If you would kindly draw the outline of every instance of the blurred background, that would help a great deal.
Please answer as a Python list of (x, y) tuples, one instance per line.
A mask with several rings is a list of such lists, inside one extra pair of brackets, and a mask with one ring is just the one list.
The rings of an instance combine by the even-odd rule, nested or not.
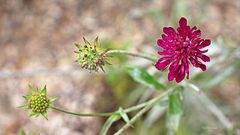
[[(180, 17), (185, 15), (191, 25), (197, 25), (202, 31), (203, 37), (212, 39), (213, 43), (209, 49), (209, 54), (212, 59), (208, 65), (208, 69), (205, 73), (191, 72), (192, 77), (189, 81), (199, 87), (206, 94), (198, 98), (197, 93), (187, 88), (183, 100), (183, 109), (184, 113), (177, 135), (223, 135), (228, 134), (228, 130), (234, 129), (234, 134), (240, 135), (240, 26), (240, 0), (234, 0), (121, 0), (117, 1), (111, 0), (0, 0), (0, 135), (12, 135), (19, 134), (21, 128), (28, 134), (40, 133), (42, 135), (97, 135), (106, 119), (102, 118), (81, 118), (60, 113), (50, 110), (48, 121), (41, 117), (35, 118), (28, 118), (28, 111), (17, 109), (24, 101), (22, 96), (27, 94), (28, 83), (41, 88), (46, 84), (49, 96), (60, 96), (55, 105), (69, 110), (86, 113), (115, 111), (119, 106), (127, 107), (149, 99), (154, 91), (138, 84), (126, 73), (121, 69), (126, 65), (135, 65), (146, 68), (150, 73), (154, 73), (162, 82), (167, 73), (161, 73), (155, 70), (149, 62), (141, 59), (115, 55), (111, 60), (112, 66), (105, 67), (106, 72), (92, 73), (81, 69), (75, 62), (77, 56), (72, 52), (76, 50), (74, 42), (83, 43), (82, 39), (84, 35), (91, 43), (97, 35), (103, 47), (111, 49), (122, 49), (153, 56), (157, 58), (157, 51), (156, 40), (162, 33), (162, 26), (176, 26)], [(166, 134), (165, 119), (165, 114), (156, 107), (137, 122), (134, 129), (130, 129), (124, 134), (129, 135), (158, 135)], [(110, 130), (109, 135), (117, 131), (125, 122), (121, 121), (114, 124)]]

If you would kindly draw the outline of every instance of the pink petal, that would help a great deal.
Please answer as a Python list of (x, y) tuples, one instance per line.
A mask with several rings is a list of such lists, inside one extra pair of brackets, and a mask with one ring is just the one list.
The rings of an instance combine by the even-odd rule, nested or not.
[(187, 26), (187, 22), (186, 18), (182, 17), (181, 18), (179, 21), (179, 25), (180, 27), (184, 27)]
[(168, 80), (171, 81), (175, 78), (174, 73), (174, 72), (169, 71), (168, 76)]
[(197, 56), (205, 62), (209, 62), (210, 60), (210, 58), (208, 56), (201, 54)]
[(194, 67), (200, 67), (202, 71), (205, 71), (206, 69), (206, 65), (203, 64), (197, 60), (192, 57), (191, 56), (190, 61)]
[(169, 61), (164, 61), (158, 60), (156, 64), (155, 63), (155, 67), (159, 70), (165, 70), (169, 64), (171, 62)]
[(172, 34), (176, 34), (175, 30), (171, 27), (164, 27), (163, 30), (163, 32), (167, 34), (168, 35)]
[(161, 48), (166, 48), (167, 46), (167, 45), (162, 39), (158, 39), (157, 42), (158, 46), (163, 47)]
[(194, 31), (193, 33), (190, 33), (189, 37), (191, 38), (195, 38), (201, 36), (201, 31), (200, 30), (196, 30), (198, 31)]
[(163, 57), (158, 60), (160, 61), (166, 61), (171, 59), (173, 57)]
[(173, 54), (169, 51), (165, 50), (161, 52), (159, 50), (158, 54), (161, 55), (169, 55)]
[(192, 57), (189, 59), (193, 66), (196, 67), (197, 67), (197, 61)]
[(190, 27), (189, 26), (185, 26), (183, 27), (178, 27), (177, 30), (181, 36), (185, 37), (189, 35), (188, 34), (192, 31), (190, 31)]
[(178, 60), (174, 62), (170, 65), (169, 69), (172, 73), (172, 71), (177, 71), (179, 66), (178, 65), (179, 61)]
[(197, 27), (195, 26), (191, 28), (191, 31), (197, 30)]
[(162, 38), (163, 40), (168, 42), (172, 40), (172, 37), (168, 36), (164, 34), (163, 33)]
[(184, 61), (185, 71), (187, 75), (187, 77), (185, 78), (189, 79), (189, 67), (188, 60), (186, 59), (182, 60)]
[(205, 71), (206, 69), (206, 65), (200, 63), (198, 66), (200, 67), (202, 71)]
[(208, 52), (208, 48), (207, 50), (198, 50), (196, 51), (200, 53), (204, 53)]
[(211, 40), (207, 39), (205, 40), (196, 48), (200, 49), (210, 45), (211, 44)]
[(180, 71), (177, 76), (176, 79), (177, 84), (178, 83), (182, 81), (185, 77), (185, 68), (183, 62), (181, 65)]

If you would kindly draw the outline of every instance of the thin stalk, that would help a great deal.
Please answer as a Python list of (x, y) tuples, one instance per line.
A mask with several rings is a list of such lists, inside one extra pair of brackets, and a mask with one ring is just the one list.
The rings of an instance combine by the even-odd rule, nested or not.
[(159, 100), (173, 92), (176, 89), (174, 88), (170, 88), (170, 89), (156, 97), (148, 101), (143, 109), (138, 112), (134, 117), (119, 130), (113, 135), (120, 135), (134, 123), (135, 123), (136, 120), (140, 118), (143, 114), (150, 110)]
[[(114, 112), (106, 113), (80, 113), (67, 111), (57, 107), (53, 106), (51, 108), (57, 111), (68, 114), (73, 115), (84, 117), (108, 117), (114, 114), (118, 113), (118, 111)], [(171, 92), (172, 91), (171, 89), (153, 99), (148, 101), (134, 106), (124, 109), (125, 112), (127, 113), (138, 110), (144, 107), (145, 107), (146, 110), (147, 105), (148, 107), (150, 103), (151, 104), (157, 101)]]
[(138, 110), (146, 106), (147, 104), (147, 102), (143, 102), (143, 103), (136, 105), (125, 109), (123, 110), (127, 113)]
[[(51, 108), (57, 111), (72, 115), (75, 115), (85, 117), (107, 117), (117, 113), (118, 112), (103, 113), (88, 114), (82, 113), (72, 112), (61, 109), (57, 107), (52, 106)], [(139, 104), (125, 109), (123, 110), (127, 113), (138, 110), (146, 106), (147, 104), (147, 102), (146, 102)]]
[(153, 62), (155, 62), (155, 60), (153, 58), (140, 54), (130, 52), (123, 50), (110, 50), (105, 53), (107, 54), (123, 54), (135, 57), (145, 58), (143, 59), (149, 60)]
[(79, 113), (67, 111), (53, 106), (54, 107), (50, 107), (53, 109), (57, 111), (72, 115), (75, 115), (85, 117), (108, 117), (114, 114), (115, 113), (95, 113), (91, 114)]

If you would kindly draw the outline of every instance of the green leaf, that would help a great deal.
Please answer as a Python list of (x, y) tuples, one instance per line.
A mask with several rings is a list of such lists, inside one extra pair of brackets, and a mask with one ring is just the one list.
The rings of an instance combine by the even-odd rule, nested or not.
[[(120, 107), (118, 111), (125, 122), (131, 125), (129, 122), (130, 122), (130, 120), (126, 112)], [(132, 125), (132, 127), (133, 127), (133, 126)]]
[(134, 67), (127, 67), (126, 70), (131, 77), (136, 81), (142, 84), (155, 89), (160, 90), (165, 90), (165, 86), (157, 81), (153, 76), (149, 74), (146, 70)]
[(45, 113), (41, 113), (43, 117), (47, 120), (48, 120), (48, 116), (47, 112), (43, 112)]
[(183, 113), (181, 107), (179, 96), (179, 93), (175, 93), (171, 94), (168, 98), (168, 108), (167, 121), (167, 125), (168, 131), (171, 133), (169, 134), (174, 133), (175, 133), (178, 129), (181, 117)]
[(113, 123), (120, 119), (122, 117), (118, 114), (114, 114), (108, 118), (101, 130), (99, 135), (107, 135), (107, 133)]

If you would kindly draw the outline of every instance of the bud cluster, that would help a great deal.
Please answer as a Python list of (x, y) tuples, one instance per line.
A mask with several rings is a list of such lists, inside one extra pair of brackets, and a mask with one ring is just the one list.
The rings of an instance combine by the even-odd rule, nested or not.
[(41, 90), (37, 89), (39, 88), (33, 88), (30, 84), (29, 87), (29, 95), (23, 96), (27, 101), (27, 104), (21, 106), (18, 108), (29, 109), (31, 110), (30, 116), (37, 116), (41, 115), (47, 119), (48, 119), (47, 110), (52, 107), (52, 103), (58, 98), (56, 97), (50, 97), (45, 93), (47, 93), (46, 86)]
[(44, 113), (47, 109), (49, 106), (49, 98), (48, 100), (45, 93), (36, 93), (36, 94), (30, 97), (29, 102), (28, 104), (30, 109), (32, 109), (33, 112), (42, 113)]
[(103, 66), (107, 63), (107, 57), (106, 52), (108, 51), (100, 47), (100, 46), (98, 42), (98, 37), (96, 37), (93, 45), (88, 42), (84, 37), (83, 39), (85, 44), (84, 45), (78, 44), (80, 43), (75, 43), (75, 44), (78, 49), (79, 50), (74, 52), (78, 54), (77, 62), (81, 65), (81, 66), (84, 70), (85, 69), (92, 71), (96, 71), (96, 73), (99, 69), (100, 67), (104, 72)]

